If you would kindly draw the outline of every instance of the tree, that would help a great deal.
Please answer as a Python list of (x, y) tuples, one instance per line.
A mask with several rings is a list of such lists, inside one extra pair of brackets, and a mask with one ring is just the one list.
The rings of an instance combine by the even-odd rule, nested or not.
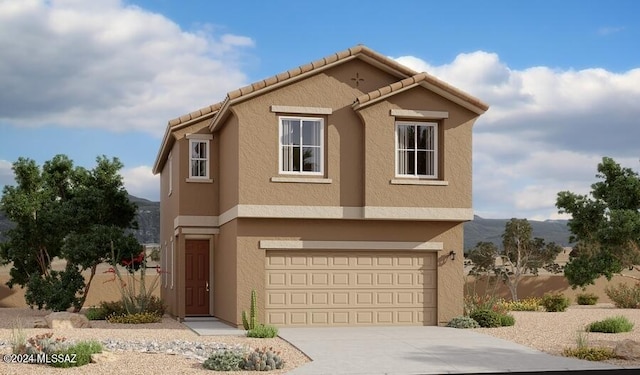
[[(540, 268), (556, 273), (560, 271), (560, 266), (554, 262), (558, 254), (562, 251), (562, 247), (552, 242), (547, 244), (542, 238), (532, 238), (532, 231), (531, 226), (527, 220), (514, 218), (505, 224), (505, 230), (502, 236), (503, 240), (503, 249), (501, 253), (493, 243), (485, 242), (479, 242), (470, 252), (468, 257), (473, 261), (474, 265), (471, 272), (476, 274), (484, 272), (493, 273), (508, 286), (514, 301), (518, 301), (518, 286), (523, 276), (527, 274), (537, 275)], [(500, 258), (500, 262), (496, 262), (496, 258)]]
[[(6, 232), (6, 241), (0, 245), (0, 258), (13, 264), (7, 285), (11, 288), (16, 284), (26, 288), (25, 299), (29, 305), (58, 311), (67, 309), (72, 306), (78, 311), (84, 304), (98, 265), (103, 262), (119, 262), (122, 256), (132, 257), (140, 253), (142, 247), (128, 230), (136, 228), (135, 215), (137, 206), (130, 202), (121, 177), (118, 172), (124, 165), (116, 158), (109, 160), (104, 156), (98, 157), (96, 167), (91, 170), (73, 166), (73, 162), (65, 155), (57, 155), (40, 169), (32, 159), (20, 158), (13, 164), (16, 186), (5, 186), (0, 203), (0, 208), (16, 226)], [(66, 265), (63, 271), (52, 270), (51, 264), (54, 258), (65, 260)], [(118, 249), (120, 259), (112, 259), (111, 243)], [(86, 282), (81, 273), (89, 269), (89, 277)]]
[(573, 217), (567, 222), (572, 235), (570, 240), (576, 244), (565, 267), (565, 276), (572, 287), (584, 287), (595, 282), (598, 277), (603, 276), (610, 280), (614, 274), (635, 278), (621, 273), (625, 268), (634, 269), (640, 262), (640, 179), (637, 173), (629, 168), (623, 168), (611, 158), (605, 156), (598, 165), (596, 177), (602, 180), (591, 185), (590, 195), (581, 195), (566, 191), (558, 192), (556, 204), (560, 213), (569, 213)]

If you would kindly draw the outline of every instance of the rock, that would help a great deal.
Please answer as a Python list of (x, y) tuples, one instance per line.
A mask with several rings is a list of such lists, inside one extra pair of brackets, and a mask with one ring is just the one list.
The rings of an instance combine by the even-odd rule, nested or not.
[(65, 312), (55, 312), (45, 316), (48, 327), (54, 329), (59, 328), (63, 329), (80, 328), (90, 328), (90, 324), (88, 319), (84, 315), (75, 313)]
[(41, 318), (37, 318), (39, 319), (35, 319), (33, 323), (33, 328), (49, 328), (49, 326), (46, 320)]
[(115, 355), (111, 352), (107, 351), (104, 351), (100, 353), (95, 353), (91, 355), (91, 363), (98, 363), (113, 362), (117, 359)]
[(640, 359), (640, 343), (629, 339), (617, 343), (614, 352), (617, 357), (627, 360), (635, 360)]

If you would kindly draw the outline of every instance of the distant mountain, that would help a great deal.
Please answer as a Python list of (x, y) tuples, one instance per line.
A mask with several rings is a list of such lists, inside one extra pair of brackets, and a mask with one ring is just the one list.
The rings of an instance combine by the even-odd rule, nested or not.
[[(498, 248), (502, 248), (502, 239), (501, 237), (504, 232), (505, 226), (510, 219), (486, 219), (478, 216), (474, 216), (474, 220), (464, 224), (464, 248), (465, 252), (476, 245), (477, 243), (482, 241), (494, 243)], [(528, 220), (532, 227), (533, 237), (541, 237), (547, 242), (554, 242), (559, 245), (564, 247), (571, 246), (569, 242), (569, 238), (571, 234), (567, 226), (567, 220), (556, 220), (538, 221)]]

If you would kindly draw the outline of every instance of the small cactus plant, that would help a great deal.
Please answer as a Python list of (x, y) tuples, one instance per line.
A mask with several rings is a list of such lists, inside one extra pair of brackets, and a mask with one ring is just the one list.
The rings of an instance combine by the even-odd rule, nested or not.
[(27, 340), (26, 354), (39, 354), (43, 353), (48, 354), (52, 354), (66, 349), (67, 345), (64, 338), (53, 338), (53, 332), (43, 334), (32, 337)]
[(281, 353), (277, 351), (273, 351), (273, 348), (268, 348), (264, 347), (262, 348), (257, 348), (253, 351), (248, 353), (245, 357), (243, 363), (242, 368), (246, 370), (255, 371), (267, 371), (281, 369), (284, 367), (284, 362), (281, 357)]
[(257, 294), (255, 290), (252, 290), (251, 295), (251, 301), (249, 317), (248, 319), (247, 316), (246, 311), (242, 310), (242, 318), (243, 328), (246, 330), (253, 330), (257, 325)]

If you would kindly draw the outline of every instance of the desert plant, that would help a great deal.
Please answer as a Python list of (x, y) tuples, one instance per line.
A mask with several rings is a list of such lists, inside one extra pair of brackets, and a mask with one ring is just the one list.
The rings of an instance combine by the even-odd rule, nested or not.
[(478, 323), (481, 327), (485, 328), (500, 327), (501, 323), (500, 314), (494, 311), (490, 310), (477, 310), (471, 313), (470, 317)]
[(274, 348), (256, 348), (255, 350), (248, 353), (243, 360), (242, 368), (246, 370), (255, 371), (268, 371), (283, 368), (285, 364), (281, 357), (281, 353), (272, 349)]
[(270, 325), (258, 324), (254, 328), (247, 331), (247, 337), (258, 338), (272, 338), (278, 336), (278, 328), (274, 326)]
[(27, 340), (26, 350), (26, 354), (32, 354), (36, 355), (41, 354), (53, 354), (57, 352), (65, 350), (67, 347), (66, 338), (53, 338), (53, 332), (49, 332), (44, 334), (33, 336)]
[(561, 312), (565, 311), (569, 307), (570, 303), (569, 299), (560, 293), (547, 293), (543, 296), (541, 304), (545, 309), (546, 311), (551, 312)]
[(243, 328), (246, 330), (251, 330), (255, 328), (257, 324), (257, 294), (255, 290), (252, 290), (251, 295), (251, 300), (249, 317), (247, 318), (246, 311), (242, 310), (242, 316)]
[(102, 308), (94, 306), (92, 306), (86, 310), (85, 315), (86, 316), (88, 320), (105, 320), (107, 316)]
[(509, 314), (500, 314), (499, 316), (500, 322), (500, 326), (506, 327), (507, 326), (511, 326), (515, 325), (515, 318), (513, 315)]
[(103, 314), (104, 319), (112, 315), (123, 315), (127, 312), (123, 302), (121, 301), (109, 301), (111, 302), (104, 301), (100, 301), (99, 308)]
[(11, 346), (13, 354), (25, 354), (26, 352), (27, 342), (25, 333), (23, 327), (22, 321), (19, 319), (15, 321), (15, 322), (12, 328), (11, 339)]
[(75, 362), (67, 361), (58, 361), (49, 363), (51, 366), (64, 368), (71, 367), (78, 367), (91, 363), (91, 354), (102, 353), (102, 344), (93, 340), (91, 341), (82, 341), (70, 346), (65, 349), (54, 353), (65, 358), (69, 358), (70, 355), (75, 355)]
[(480, 326), (477, 321), (467, 316), (457, 316), (459, 317), (455, 317), (450, 321), (448, 322), (447, 327), (463, 329), (472, 328), (479, 328)]
[(504, 313), (508, 310), (503, 306), (502, 300), (493, 295), (488, 294), (482, 295), (472, 294), (474, 295), (466, 295), (464, 298), (464, 309), (465, 315), (470, 316), (474, 311), (481, 310), (488, 310), (493, 311), (499, 313)]
[(538, 311), (541, 303), (541, 299), (536, 297), (528, 297), (530, 298), (523, 299), (516, 301), (503, 301), (500, 303), (503, 308), (509, 311)]
[(570, 357), (574, 357), (585, 360), (594, 361), (601, 361), (610, 359), (615, 357), (613, 349), (604, 347), (590, 347), (586, 347), (578, 348), (565, 348), (563, 351), (563, 356)]
[(578, 305), (595, 305), (597, 302), (599, 297), (596, 295), (592, 293), (581, 293), (576, 296), (576, 301)]
[(207, 359), (203, 364), (203, 367), (210, 370), (221, 371), (237, 371), (241, 370), (245, 355), (242, 351), (229, 349), (222, 349), (214, 352)]
[(107, 318), (108, 323), (136, 324), (156, 323), (161, 321), (162, 317), (152, 313), (146, 312), (138, 313), (119, 315), (112, 315)]
[(613, 316), (615, 317), (610, 317), (603, 320), (590, 323), (586, 328), (587, 331), (592, 332), (612, 333), (629, 332), (633, 329), (634, 323), (630, 322), (629, 319), (624, 316)]
[(612, 301), (616, 307), (621, 308), (638, 308), (640, 305), (640, 283), (636, 283), (632, 288), (626, 284), (620, 283), (616, 286), (608, 286), (605, 288), (605, 292)]

